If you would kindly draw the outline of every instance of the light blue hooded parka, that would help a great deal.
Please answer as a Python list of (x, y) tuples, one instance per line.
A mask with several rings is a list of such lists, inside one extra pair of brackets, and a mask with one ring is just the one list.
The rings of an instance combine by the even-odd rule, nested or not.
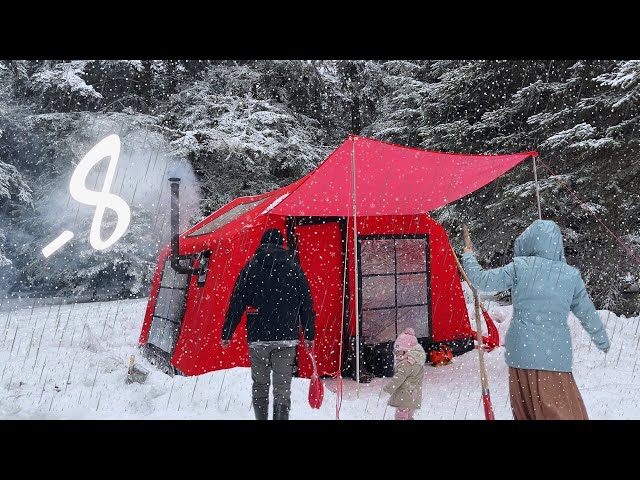
[(607, 353), (610, 345), (606, 331), (587, 292), (579, 270), (566, 263), (561, 232), (559, 227), (555, 222), (547, 220), (535, 220), (516, 240), (514, 246), (514, 260), (506, 266), (484, 271), (472, 253), (464, 253), (463, 258), (464, 268), (471, 283), (480, 291), (499, 291), (511, 289), (513, 309), (513, 316), (505, 338), (505, 356), (507, 365), (516, 368), (572, 372), (572, 345), (568, 321), (569, 311), (573, 312), (599, 349)]

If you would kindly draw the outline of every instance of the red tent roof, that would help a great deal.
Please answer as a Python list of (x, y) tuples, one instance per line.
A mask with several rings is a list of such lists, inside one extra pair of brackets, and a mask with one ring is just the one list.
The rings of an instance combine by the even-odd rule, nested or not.
[(401, 146), (363, 137), (352, 135), (322, 163), (299, 182), (299, 186), (272, 209), (274, 214), (297, 216), (347, 216), (353, 213), (352, 195), (353, 181), (351, 174), (353, 161), (355, 162), (357, 215), (396, 215), (430, 211), (454, 201), (484, 186), (531, 156), (538, 156), (535, 151), (505, 155), (471, 155), (436, 152)]

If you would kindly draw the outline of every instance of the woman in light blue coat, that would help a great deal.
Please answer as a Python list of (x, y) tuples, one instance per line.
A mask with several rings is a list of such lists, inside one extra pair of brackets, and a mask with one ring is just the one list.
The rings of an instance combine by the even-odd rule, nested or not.
[(606, 353), (610, 346), (608, 336), (589, 296), (579, 270), (566, 263), (561, 232), (557, 224), (548, 220), (535, 220), (516, 240), (514, 246), (514, 258), (512, 262), (498, 269), (484, 270), (477, 261), (469, 242), (465, 247), (463, 261), (464, 268), (470, 281), (480, 291), (499, 291), (511, 289), (513, 316), (505, 338), (505, 356), (509, 371), (509, 387), (512, 411), (515, 419), (588, 419), (586, 409), (572, 374), (572, 344), (568, 321), (569, 311), (573, 312), (598, 348)]

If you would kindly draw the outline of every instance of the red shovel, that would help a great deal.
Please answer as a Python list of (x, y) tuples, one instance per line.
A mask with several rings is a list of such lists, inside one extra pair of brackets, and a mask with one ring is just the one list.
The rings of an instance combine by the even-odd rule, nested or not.
[(312, 350), (308, 350), (309, 355), (312, 363), (313, 370), (312, 374), (310, 378), (310, 383), (308, 397), (309, 405), (314, 409), (318, 409), (321, 407), (323, 399), (324, 391), (323, 383), (322, 382), (318, 375), (316, 362)]

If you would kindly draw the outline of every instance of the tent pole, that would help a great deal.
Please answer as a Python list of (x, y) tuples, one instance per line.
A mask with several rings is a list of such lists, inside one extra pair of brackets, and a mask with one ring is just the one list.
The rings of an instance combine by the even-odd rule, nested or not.
[(359, 325), (358, 278), (357, 255), (357, 227), (356, 186), (355, 155), (355, 138), (352, 137), (352, 153), (351, 157), (352, 169), (352, 194), (353, 216), (354, 266), (354, 294), (355, 307), (354, 311), (356, 334), (356, 338), (355, 353), (356, 357), (355, 361), (356, 369), (356, 382), (360, 384), (360, 332)]
[(533, 166), (534, 180), (536, 189), (536, 193), (537, 205), (539, 219), (542, 219), (541, 214), (540, 198), (539, 193), (539, 186), (537, 176), (536, 160), (536, 156), (534, 155), (532, 156), (533, 162)]

